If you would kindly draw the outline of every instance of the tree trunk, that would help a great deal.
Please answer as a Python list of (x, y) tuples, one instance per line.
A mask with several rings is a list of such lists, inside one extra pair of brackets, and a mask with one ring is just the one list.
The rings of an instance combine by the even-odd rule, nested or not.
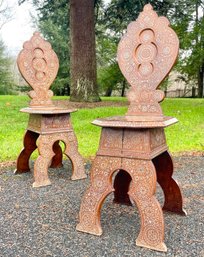
[(95, 41), (94, 18), (94, 0), (70, 0), (70, 28), (71, 50), (71, 58), (70, 62), (71, 66), (71, 84), (70, 101), (93, 102), (100, 101), (97, 85), (96, 78), (96, 62)]
[(125, 91), (126, 81), (124, 79), (122, 83), (122, 88), (121, 97), (124, 97), (125, 93)]
[[(203, 80), (204, 72), (204, 62), (203, 64), (202, 62), (201, 67), (199, 67), (198, 74), (198, 97), (201, 98), (203, 97), (203, 88), (204, 78)], [(196, 26), (198, 26), (198, 25), (199, 19), (198, 21), (199, 13), (199, 5), (197, 0), (196, 3)], [(199, 42), (199, 36), (197, 33), (196, 40), (196, 44), (200, 43)], [(202, 38), (202, 34), (201, 37), (201, 46), (203, 43)], [(204, 16), (204, 13), (203, 14)]]
[(204, 66), (203, 64), (198, 73), (198, 97), (200, 98), (204, 97)]
[(112, 87), (108, 87), (106, 90), (105, 95), (105, 97), (110, 97), (112, 93)]
[(195, 87), (193, 85), (192, 90), (192, 98), (195, 98), (196, 94)]

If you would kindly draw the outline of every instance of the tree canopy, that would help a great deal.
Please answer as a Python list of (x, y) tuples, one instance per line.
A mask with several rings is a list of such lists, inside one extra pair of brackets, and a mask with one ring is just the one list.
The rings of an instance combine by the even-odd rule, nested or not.
[[(95, 12), (96, 55), (97, 60), (98, 80), (98, 84), (100, 91), (106, 94), (112, 89), (123, 89), (123, 78), (118, 68), (116, 58), (116, 52), (118, 43), (127, 26), (131, 21), (135, 20), (145, 4), (151, 3), (156, 11), (161, 15), (167, 16), (179, 36), (181, 49), (178, 63), (176, 67), (186, 81), (193, 81), (199, 87), (199, 96), (203, 95), (204, 54), (203, 52), (204, 36), (204, 5), (202, 0), (147, 0), (112, 0), (109, 4), (105, 4), (103, 0), (94, 0)], [(60, 60), (60, 70), (54, 88), (55, 92), (59, 94), (69, 93), (70, 77), (70, 63), (69, 59), (70, 55), (70, 25), (68, 16), (70, 11), (70, 1), (64, 0), (33, 0), (34, 5), (38, 11), (38, 24), (41, 31), (46, 38), (50, 41), (58, 55)], [(20, 0), (21, 3), (26, 0)]]

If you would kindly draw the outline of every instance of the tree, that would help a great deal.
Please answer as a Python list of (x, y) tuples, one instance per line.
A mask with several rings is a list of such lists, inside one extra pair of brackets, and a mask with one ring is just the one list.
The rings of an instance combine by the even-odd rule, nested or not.
[[(70, 43), (69, 36), (69, 18), (68, 20), (69, 12), (69, 2), (66, 0), (54, 0), (56, 1), (50, 0), (43, 1), (37, 0), (32, 1), (36, 9), (38, 14), (36, 22), (40, 31), (47, 40), (51, 43), (53, 48), (57, 54), (59, 61), (60, 65), (58, 73), (56, 78), (53, 84), (51, 89), (53, 90), (55, 94), (60, 95), (70, 95), (70, 54), (69, 47)], [(22, 4), (26, 0), (21, 0), (18, 4)]]
[[(0, 40), (0, 95), (12, 94), (13, 93), (14, 83), (13, 75), (11, 71), (11, 64), (12, 62), (10, 58), (6, 55), (6, 49), (4, 45), (2, 40)], [(12, 9), (8, 4), (5, 0), (0, 0), (0, 30), (12, 17)]]
[(95, 102), (100, 100), (98, 93), (97, 83), (96, 78), (96, 63), (95, 40), (95, 35), (94, 26), (95, 22), (94, 17), (94, 0), (70, 0), (70, 24), (71, 58), (71, 94), (70, 101), (82, 101)]
[(124, 81), (125, 82), (124, 78), (121, 73), (118, 65), (117, 62), (112, 64), (104, 66), (100, 68), (99, 69), (98, 76), (98, 80), (100, 87), (100, 91), (105, 92), (105, 96), (111, 96), (113, 90), (116, 90), (121, 91), (121, 96), (124, 96), (125, 85)]
[(97, 76), (99, 88), (100, 93), (105, 95), (106, 96), (111, 96), (113, 90), (121, 91), (121, 96), (124, 96), (125, 90), (126, 86), (127, 88), (127, 83), (126, 83), (122, 74), (119, 68), (116, 58), (117, 40), (115, 41), (116, 40), (112, 37), (108, 36), (105, 35), (104, 31), (104, 24), (102, 23), (103, 24), (98, 23), (96, 29), (97, 38), (96, 42), (97, 64), (98, 76)]
[(194, 0), (191, 4), (191, 10), (190, 8), (188, 19), (181, 22), (181, 23), (177, 24), (176, 29), (178, 30), (181, 44), (181, 55), (178, 67), (181, 73), (183, 73), (185, 78), (189, 80), (194, 81), (198, 88), (198, 97), (204, 97), (204, 5), (202, 1)]
[(0, 41), (0, 95), (5, 95), (14, 93), (13, 92), (14, 83), (13, 76), (11, 70), (11, 60), (6, 56), (5, 51), (5, 47), (2, 41)]
[[(124, 96), (125, 90), (128, 86), (128, 85), (121, 72), (117, 64), (116, 55), (117, 48), (119, 41), (127, 27), (130, 22), (136, 19), (140, 11), (142, 11), (144, 5), (150, 1), (126, 0), (112, 0), (107, 7), (102, 6), (103, 10), (98, 14), (100, 14), (96, 25), (97, 41), (98, 72), (98, 80), (100, 87), (100, 91), (104, 91), (106, 96), (110, 96), (113, 90), (121, 90), (121, 96)], [(164, 5), (159, 1), (152, 1), (155, 5), (159, 6), (161, 12), (166, 13), (168, 9), (167, 0)]]
[[(142, 10), (144, 5), (150, 2), (160, 15), (167, 16), (170, 20), (171, 24), (178, 34), (180, 41), (180, 47), (181, 49), (178, 64), (176, 68), (186, 77), (190, 80), (194, 80), (198, 86), (199, 92), (199, 96), (202, 97), (203, 93), (204, 62), (204, 17), (203, 19), (204, 11), (204, 3), (200, 0), (171, 0), (173, 1), (166, 0), (162, 1), (158, 0), (112, 0), (105, 10), (103, 20), (107, 20), (106, 25), (106, 33), (116, 41), (121, 38), (121, 33), (123, 33), (129, 23), (135, 19)], [(202, 14), (199, 15), (199, 10)]]
[(192, 0), (162, 0), (164, 1), (158, 0), (112, 0), (105, 10), (104, 14), (104, 18), (107, 19), (106, 26), (120, 36), (124, 29), (126, 29), (128, 24), (132, 21), (136, 19), (139, 14), (143, 9), (144, 5), (150, 3), (159, 15), (163, 15), (168, 17), (171, 21), (171, 24), (183, 19), (188, 14), (189, 10), (192, 6)]
[[(53, 89), (56, 91), (60, 83), (60, 91), (62, 92), (66, 87), (68, 92), (70, 83), (71, 85), (71, 95), (70, 99), (73, 101), (99, 101), (98, 90), (96, 82), (96, 68), (95, 45), (95, 38), (94, 27), (95, 23), (94, 6), (98, 7), (99, 0), (86, 0), (82, 1), (78, 0), (73, 1), (61, 0), (48, 0), (44, 1), (36, 0), (32, 1), (38, 12), (38, 27), (45, 37), (50, 41), (60, 60), (60, 69)], [(27, 0), (20, 0), (18, 4), (21, 4)], [(70, 42), (71, 44), (71, 53), (70, 50)], [(70, 65), (70, 57), (71, 59), (71, 68)], [(70, 70), (71, 72), (71, 80), (70, 77)]]
[(0, 0), (0, 30), (4, 25), (5, 24), (11, 20), (12, 18), (13, 13), (12, 12), (12, 8), (8, 5), (7, 1), (3, 0)]

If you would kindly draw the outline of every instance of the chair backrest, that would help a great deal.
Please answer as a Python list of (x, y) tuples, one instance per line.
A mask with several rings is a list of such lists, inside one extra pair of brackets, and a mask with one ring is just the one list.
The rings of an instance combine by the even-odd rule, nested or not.
[(156, 90), (171, 70), (178, 56), (179, 42), (177, 35), (169, 26), (170, 24), (167, 18), (163, 17), (159, 17), (150, 4), (146, 4), (136, 21), (132, 22), (128, 25), (127, 32), (122, 38), (118, 46), (118, 51), (117, 56), (120, 69), (124, 76), (127, 80), (131, 87), (127, 95), (130, 103), (127, 114), (131, 118), (140, 120), (156, 120), (162, 119), (163, 116), (161, 108), (159, 104), (164, 98), (164, 92), (160, 90)]
[(51, 99), (53, 92), (49, 89), (57, 74), (59, 66), (58, 58), (56, 54), (53, 50), (50, 43), (46, 41), (42, 38), (38, 32), (35, 32), (29, 41), (26, 41), (23, 46), (23, 50), (19, 54), (17, 60), (18, 67), (20, 72), (23, 77), (27, 82), (27, 83), (34, 89), (27, 94), (31, 97), (30, 107), (35, 108), (35, 107), (39, 108), (45, 108), (53, 106)]

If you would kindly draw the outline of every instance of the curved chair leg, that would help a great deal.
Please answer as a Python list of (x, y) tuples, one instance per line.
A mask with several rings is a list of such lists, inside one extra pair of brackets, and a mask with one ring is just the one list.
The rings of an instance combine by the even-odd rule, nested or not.
[(30, 171), (29, 164), (29, 159), (34, 150), (37, 148), (36, 142), (39, 136), (39, 134), (31, 131), (27, 130), (24, 137), (24, 147), (19, 156), (18, 155), (17, 163), (17, 167), (14, 173), (17, 174), (25, 173)]
[(152, 162), (148, 160), (145, 161), (141, 160), (137, 160), (125, 159), (123, 162), (123, 169), (129, 172), (132, 176), (132, 181), (130, 185), (129, 195), (136, 204), (138, 208), (140, 214), (141, 220), (141, 227), (139, 235), (136, 241), (136, 245), (149, 248), (154, 250), (161, 251), (168, 251), (164, 242), (164, 226), (163, 213), (159, 203), (154, 196), (156, 188), (156, 172), (154, 166)]
[(114, 194), (114, 198), (113, 202), (118, 204), (122, 204), (132, 206), (132, 204), (129, 197), (128, 193), (129, 189), (129, 187), (131, 180), (132, 180), (130, 175), (126, 172), (122, 170), (120, 170), (115, 177), (114, 182), (114, 190), (115, 188)]
[(52, 157), (52, 162), (50, 167), (53, 168), (59, 168), (63, 166), (62, 162), (63, 156), (62, 150), (59, 144), (59, 140), (57, 141), (53, 144), (53, 150), (55, 154), (53, 158)]
[(38, 187), (50, 185), (51, 183), (48, 177), (48, 168), (54, 155), (53, 149), (52, 147), (54, 142), (53, 141), (53, 136), (51, 135), (40, 135), (38, 141), (38, 147), (39, 155), (35, 162), (34, 167), (34, 178), (35, 182), (33, 183), (33, 187)]
[(83, 179), (87, 177), (87, 176), (85, 173), (85, 171), (83, 159), (81, 155), (79, 154), (78, 150), (78, 146), (77, 139), (74, 133), (75, 132), (68, 132), (66, 138), (64, 136), (65, 150), (65, 155), (71, 160), (73, 168), (72, 175), (71, 179), (74, 180)]
[(181, 192), (179, 187), (176, 181), (172, 178), (173, 172), (173, 162), (171, 157), (168, 151), (167, 151), (153, 159), (153, 162), (155, 166), (157, 174), (157, 180), (161, 187), (164, 193), (165, 199), (165, 204), (164, 202), (163, 210), (174, 212), (182, 215), (186, 215), (185, 209), (184, 211), (183, 208), (183, 201)]
[(120, 168), (121, 162), (121, 158), (107, 157), (106, 158), (97, 156), (93, 162), (93, 166), (91, 172), (91, 185), (85, 193), (82, 199), (80, 211), (79, 216), (79, 223), (76, 228), (79, 232), (80, 231), (96, 235), (102, 235), (102, 230), (100, 220), (100, 210), (103, 202), (107, 195), (114, 191), (111, 181), (111, 174), (116, 170)]

